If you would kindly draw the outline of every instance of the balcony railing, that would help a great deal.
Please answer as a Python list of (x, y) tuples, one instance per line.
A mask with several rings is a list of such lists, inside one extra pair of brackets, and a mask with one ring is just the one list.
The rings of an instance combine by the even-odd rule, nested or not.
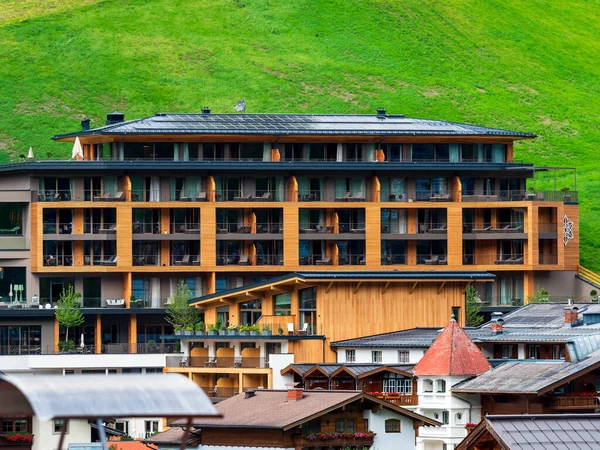
[(257, 223), (256, 226), (256, 233), (258, 234), (262, 233), (281, 234), (283, 233), (283, 224), (281, 223), (271, 222), (273, 223)]
[(385, 255), (382, 255), (381, 260), (381, 264), (384, 265), (403, 265), (407, 264), (406, 254), (389, 254)]
[(519, 253), (502, 255), (495, 253), (493, 254), (463, 254), (463, 264), (466, 265), (523, 265), (525, 262), (524, 255)]
[(51, 202), (70, 201), (73, 199), (72, 190), (54, 190), (36, 191), (32, 191), (32, 201), (43, 202)]
[(132, 234), (160, 234), (161, 230), (160, 229), (160, 222), (144, 222), (134, 221), (132, 224)]
[[(322, 447), (335, 448), (333, 447), (349, 449), (356, 448), (367, 448), (372, 446), (374, 441), (374, 437), (339, 437), (332, 439), (327, 439), (325, 440), (316, 438), (316, 439), (300, 436), (296, 436), (294, 439), (294, 446), (297, 448), (311, 448)], [(321, 436), (321, 432), (311, 436)]]
[[(217, 234), (226, 234), (230, 233), (245, 234), (252, 234), (253, 225), (227, 224), (223, 223), (219, 223), (217, 226)], [(257, 223), (255, 226), (255, 234), (261, 234), (268, 233), (279, 234), (283, 233), (283, 225), (278, 223)]]
[[(0, 346), (0, 356), (33, 355), (48, 355), (69, 354), (73, 353), (80, 354), (96, 354), (96, 347), (93, 345), (81, 345), (75, 342), (73, 347), (66, 349), (61, 345), (57, 346), (51, 345), (8, 346)], [(177, 344), (173, 343), (140, 343), (136, 344), (126, 343), (118, 343), (114, 344), (102, 344), (99, 351), (103, 354), (164, 354), (177, 353)]]
[(497, 222), (494, 226), (485, 224), (479, 225), (472, 223), (463, 223), (463, 233), (491, 233), (489, 234), (498, 233), (523, 233), (525, 232), (523, 223), (507, 222)]
[(256, 265), (274, 265), (278, 266), (283, 265), (284, 261), (283, 260), (283, 254), (257, 254), (256, 257)]
[(223, 266), (224, 265), (243, 265), (245, 266), (252, 265), (252, 261), (248, 256), (244, 255), (231, 255), (217, 254), (217, 265)]
[(338, 255), (338, 265), (366, 265), (365, 255), (360, 253), (356, 254), (344, 254)]
[(72, 255), (43, 255), (43, 265), (48, 267), (57, 266), (73, 266), (73, 259)]
[(207, 387), (203, 386), (202, 389), (208, 397), (215, 397), (228, 398), (238, 394), (240, 389), (233, 387)]
[(447, 254), (440, 254), (420, 255), (418, 254), (416, 258), (417, 264), (430, 265), (447, 265)]
[(171, 266), (200, 266), (200, 255), (196, 254), (196, 255), (185, 254), (187, 255), (171, 255)]
[(132, 261), (134, 266), (160, 266), (160, 256), (158, 253), (154, 254), (150, 253), (145, 253), (143, 254), (133, 254), (133, 258)]
[(166, 359), (166, 363), (167, 367), (194, 367), (217, 368), (268, 368), (269, 366), (266, 358), (256, 357), (198, 357), (174, 356), (168, 356)]
[(390, 403), (400, 406), (409, 406), (418, 404), (418, 396), (415, 394), (381, 394), (376, 396), (377, 398), (382, 399)]
[(200, 223), (186, 222), (183, 223), (177, 222), (170, 224), (170, 233), (175, 234), (173, 233), (182, 234), (200, 234)]
[(117, 224), (113, 222), (95, 223), (85, 222), (84, 225), (84, 234), (116, 234)]
[(596, 409), (600, 404), (599, 398), (595, 395), (585, 396), (561, 396), (555, 397), (551, 399), (551, 407), (556, 410), (566, 410), (589, 409)]
[(118, 259), (117, 255), (105, 254), (103, 255), (84, 255), (84, 265), (111, 266), (116, 266)]
[(215, 198), (217, 202), (233, 201), (240, 202), (264, 202), (283, 201), (285, 200), (284, 196), (280, 194), (275, 190), (258, 190), (254, 191), (228, 190), (221, 190), (216, 192)]
[(447, 234), (447, 222), (441, 222), (439, 223), (419, 223), (417, 226), (417, 230), (418, 234)]
[(535, 191), (513, 190), (496, 190), (492, 191), (488, 194), (478, 193), (472, 191), (462, 190), (462, 202), (489, 202), (512, 201), (538, 201), (574, 203), (578, 203), (578, 195), (577, 191), (571, 191), (567, 192), (559, 191)]
[(47, 222), (43, 222), (43, 234), (72, 234), (72, 223), (65, 223)]

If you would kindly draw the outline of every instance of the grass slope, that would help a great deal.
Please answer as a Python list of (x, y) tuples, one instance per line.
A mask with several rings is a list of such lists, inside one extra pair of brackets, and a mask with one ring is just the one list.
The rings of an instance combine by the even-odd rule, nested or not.
[[(517, 158), (539, 164), (577, 167), (581, 209), (582, 262), (599, 271), (600, 209), (597, 199), (600, 187), (595, 148), (600, 142), (600, 67), (595, 60), (600, 53), (600, 1), (594, 0), (509, 2), (469, 0), (230, 0), (193, 2), (182, 0), (109, 0), (103, 1), (9, 0), (0, 3), (0, 162), (14, 159), (32, 144), (37, 156), (64, 157), (71, 153), (68, 145), (51, 143), (52, 134), (77, 130), (83, 114), (93, 119), (92, 125), (100, 126), (105, 113), (118, 108), (131, 119), (161, 111), (199, 111), (203, 105), (211, 106), (214, 112), (232, 112), (236, 100), (246, 96), (249, 112), (374, 112), (376, 107), (385, 106), (389, 112), (536, 132), (540, 138), (517, 146)], [(560, 179), (558, 187), (573, 183), (566, 178)]]

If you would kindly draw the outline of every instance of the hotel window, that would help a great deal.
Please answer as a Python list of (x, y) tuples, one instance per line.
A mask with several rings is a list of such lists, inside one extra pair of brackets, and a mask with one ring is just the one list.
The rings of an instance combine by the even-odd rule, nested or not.
[(385, 421), (385, 432), (388, 433), (400, 433), (401, 431), (401, 424), (400, 420), (396, 419), (389, 419)]
[(382, 363), (382, 351), (372, 351), (372, 362), (375, 363)]
[(248, 302), (240, 303), (239, 308), (240, 323), (246, 325), (253, 325), (259, 320), (262, 315), (262, 299), (257, 299)]
[(153, 420), (146, 420), (145, 423), (145, 431), (146, 437), (149, 437), (155, 433), (159, 432), (159, 421)]
[(552, 347), (553, 355), (553, 359), (565, 359), (564, 349), (564, 345), (553, 345)]
[(447, 425), (449, 424), (449, 412), (447, 411), (442, 411), (442, 424)]
[(345, 423), (344, 419), (336, 419), (335, 424), (335, 431), (341, 433), (345, 432)]
[(347, 350), (345, 351), (346, 357), (346, 362), (348, 363), (352, 363), (356, 362), (356, 357), (355, 350)]
[(383, 380), (383, 392), (388, 393), (395, 393), (403, 395), (412, 395), (412, 390), (413, 384), (412, 379), (406, 377), (400, 374), (392, 373), (385, 373)]
[(401, 363), (409, 363), (410, 361), (410, 354), (409, 350), (399, 350), (398, 353), (398, 362)]
[(53, 434), (62, 434), (64, 429), (65, 434), (68, 434), (68, 422), (64, 422), (66, 421), (62, 419), (55, 419), (53, 422)]
[(316, 288), (314, 287), (299, 290), (299, 300), (300, 330), (306, 330), (306, 334), (311, 335), (316, 333)]
[(115, 423), (115, 429), (125, 434), (129, 434), (129, 422), (127, 421), (118, 421), (116, 422)]
[(502, 354), (501, 355), (502, 359), (511, 359), (513, 354), (513, 346), (511, 345), (502, 345), (501, 350)]
[(291, 293), (284, 293), (286, 294), (281, 294), (274, 296), (274, 316), (287, 316), (291, 315)]
[(21, 326), (0, 326), (0, 355), (4, 354), (8, 355), (41, 354), (41, 326), (29, 326), (23, 325)]
[(438, 380), (436, 381), (436, 385), (437, 387), (436, 392), (441, 393), (445, 392), (446, 390), (446, 381), (444, 380)]
[(20, 203), (0, 203), (0, 235), (23, 235), (23, 222), (22, 220), (24, 205)]
[(540, 359), (540, 345), (530, 345), (528, 350), (528, 354), (530, 359)]

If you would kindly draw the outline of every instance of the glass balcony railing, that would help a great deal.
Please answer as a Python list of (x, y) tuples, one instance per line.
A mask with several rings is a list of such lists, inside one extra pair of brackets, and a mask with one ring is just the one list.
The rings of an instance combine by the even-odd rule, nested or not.
[(171, 255), (171, 266), (200, 266), (200, 255), (196, 254), (196, 255), (185, 254), (187, 255)]
[(235, 255), (217, 254), (217, 265), (221, 266), (230, 265), (243, 265), (245, 266), (252, 265), (252, 262), (248, 256), (244, 255)]
[(283, 258), (283, 254), (258, 254), (256, 257), (256, 265), (275, 265), (280, 266), (284, 264)]
[(133, 261), (133, 266), (160, 266), (160, 254), (143, 253), (145, 254), (133, 254), (132, 263)]
[(200, 224), (195, 222), (186, 222), (182, 223), (180, 222), (170, 223), (170, 232), (173, 234), (177, 233), (178, 234), (200, 234)]
[(390, 254), (382, 255), (381, 260), (381, 264), (384, 265), (404, 265), (407, 263), (406, 254), (401, 253), (395, 254), (394, 253)]
[(57, 266), (73, 266), (73, 259), (72, 255), (53, 255), (49, 254), (47, 255), (43, 255), (43, 265), (48, 267)]
[(463, 254), (463, 264), (466, 265), (523, 265), (525, 261), (523, 253), (503, 254), (492, 253), (494, 254)]
[(416, 260), (417, 264), (430, 265), (447, 265), (447, 254), (417, 254)]
[(523, 233), (525, 232), (523, 223), (513, 222), (496, 222), (496, 225), (486, 224), (463, 223), (463, 233)]

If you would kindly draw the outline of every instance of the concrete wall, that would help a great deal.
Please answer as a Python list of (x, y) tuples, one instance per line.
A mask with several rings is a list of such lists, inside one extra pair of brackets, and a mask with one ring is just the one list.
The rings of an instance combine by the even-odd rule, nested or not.
[(534, 281), (535, 289), (542, 288), (547, 290), (550, 296), (563, 296), (574, 299), (581, 297), (589, 298), (589, 294), (591, 290), (600, 291), (586, 282), (576, 277), (577, 271), (536, 271), (534, 274)]
[[(58, 448), (60, 434), (54, 434), (54, 421), (40, 421), (35, 417), (32, 422), (34, 438), (32, 450), (54, 450)], [(63, 449), (67, 447), (69, 443), (87, 443), (91, 442), (91, 427), (86, 420), (73, 420), (69, 422), (68, 429), (63, 445)]]
[(293, 375), (281, 375), (281, 370), (294, 362), (294, 354), (283, 354), (277, 354), (271, 355), (269, 360), (269, 364), (272, 370), (272, 382), (273, 384), (272, 389), (286, 389), (286, 384), (293, 382)]

